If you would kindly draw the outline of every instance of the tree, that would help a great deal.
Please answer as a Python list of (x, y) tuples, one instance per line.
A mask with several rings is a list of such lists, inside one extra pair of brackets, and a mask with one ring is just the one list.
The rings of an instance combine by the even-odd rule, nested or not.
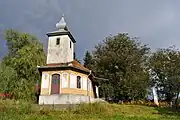
[(83, 60), (84, 60), (84, 66), (90, 69), (92, 68), (90, 67), (92, 64), (92, 56), (90, 52), (88, 51), (86, 51), (85, 54), (85, 56)]
[[(35, 90), (34, 92), (34, 90), (36, 81), (41, 78), (40, 77), (39, 74), (37, 70), (37, 65), (44, 65), (45, 63), (45, 55), (42, 44), (40, 42), (37, 38), (30, 34), (26, 33), (22, 33), (18, 31), (14, 30), (9, 30), (5, 31), (5, 37), (8, 49), (8, 53), (3, 59), (2, 64), (13, 69), (17, 74), (17, 75), (16, 79), (11, 79), (12, 83), (15, 83), (14, 88), (12, 92), (15, 99), (24, 99), (29, 100), (33, 98)], [(1, 80), (0, 82), (3, 83)], [(7, 76), (9, 76), (8, 73)]]
[(95, 51), (93, 51), (93, 71), (95, 72), (96, 76), (107, 78), (110, 80), (106, 82), (100, 81), (102, 90), (105, 91), (105, 97), (109, 97), (125, 99), (125, 100), (134, 99), (142, 99), (144, 98), (147, 91), (148, 83), (148, 73), (146, 69), (147, 59), (149, 51), (149, 48), (145, 45), (141, 45), (141, 43), (134, 39), (134, 40), (130, 39), (127, 34), (118, 34), (115, 36), (111, 36), (107, 37), (104, 41), (96, 46), (95, 47)]
[(30, 34), (26, 33), (22, 33), (16, 30), (10, 29), (8, 30), (6, 30), (5, 33), (4, 37), (6, 41), (6, 44), (8, 48), (8, 55), (14, 56), (18, 50), (27, 45), (34, 44), (39, 44), (39, 40), (34, 36)]
[(174, 47), (170, 47), (166, 49), (161, 49), (156, 52), (154, 52), (150, 58), (149, 62), (150, 64), (151, 70), (153, 71), (151, 75), (154, 76), (151, 80), (152, 85), (156, 85), (157, 89), (158, 89), (159, 95), (164, 96), (164, 99), (167, 101), (171, 102), (174, 97), (178, 98), (176, 99), (176, 103), (179, 96), (180, 88), (180, 62), (179, 64), (180, 58), (180, 51)]
[(0, 93), (12, 93), (15, 87), (16, 82), (15, 80), (17, 79), (17, 75), (16, 71), (12, 68), (4, 65), (4, 64), (1, 63), (0, 66)]
[(78, 57), (77, 59), (76, 55), (74, 51), (73, 55), (73, 59), (80, 63), (81, 63), (81, 61)]

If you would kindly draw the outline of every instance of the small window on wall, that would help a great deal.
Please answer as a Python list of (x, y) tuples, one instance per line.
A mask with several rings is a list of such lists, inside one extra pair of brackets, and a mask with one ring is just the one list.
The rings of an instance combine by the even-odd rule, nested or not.
[(57, 38), (56, 41), (56, 45), (59, 45), (60, 43), (60, 38)]
[(81, 88), (81, 77), (79, 76), (77, 76), (77, 88)]
[(72, 44), (70, 40), (70, 49), (72, 46)]

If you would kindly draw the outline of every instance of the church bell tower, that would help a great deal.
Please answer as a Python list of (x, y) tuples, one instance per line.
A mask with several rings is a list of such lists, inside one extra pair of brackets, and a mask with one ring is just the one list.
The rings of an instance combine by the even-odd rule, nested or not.
[(54, 64), (65, 63), (72, 62), (74, 60), (74, 56), (75, 52), (74, 47), (76, 42), (70, 31), (69, 31), (66, 23), (64, 19), (64, 17), (63, 15), (61, 19), (56, 25), (57, 31), (55, 31), (47, 33), (48, 39), (48, 44), (47, 55), (47, 59), (46, 63), (49, 64)]

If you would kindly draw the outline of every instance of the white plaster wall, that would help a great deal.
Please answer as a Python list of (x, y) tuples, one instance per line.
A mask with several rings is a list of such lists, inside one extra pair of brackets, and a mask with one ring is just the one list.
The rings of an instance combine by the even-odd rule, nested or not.
[(88, 91), (91, 91), (92, 89), (92, 85), (91, 80), (88, 79)]
[(62, 88), (68, 88), (68, 73), (63, 73), (62, 76)]
[(77, 76), (73, 74), (70, 74), (70, 88), (77, 88)]
[(84, 85), (83, 81), (84, 83), (83, 78), (84, 77), (80, 76), (81, 77), (80, 82), (81, 80), (81, 89), (83, 89), (83, 83)]
[[(59, 36), (55, 36), (49, 37), (48, 44), (47, 59), (47, 64), (56, 63), (64, 63), (73, 61), (74, 44), (71, 40), (68, 35), (63, 35)], [(56, 45), (56, 42), (57, 38), (60, 38), (60, 44), (58, 45)], [(71, 49), (70, 46), (70, 40), (72, 44), (71, 45)]]
[(44, 73), (42, 74), (41, 83), (41, 88), (49, 88), (49, 81), (50, 83), (49, 78), (49, 74), (48, 73)]
[(82, 77), (83, 81), (82, 89), (83, 88), (85, 90), (87, 90), (87, 78), (86, 77)]

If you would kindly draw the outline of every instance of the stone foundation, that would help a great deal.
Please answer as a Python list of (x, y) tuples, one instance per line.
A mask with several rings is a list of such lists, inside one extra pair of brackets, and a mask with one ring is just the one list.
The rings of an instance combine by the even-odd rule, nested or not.
[(86, 103), (96, 101), (95, 98), (94, 98), (87, 96), (82, 95), (68, 94), (60, 94), (56, 95), (40, 95), (39, 98), (39, 103), (40, 105), (47, 104), (75, 104)]

